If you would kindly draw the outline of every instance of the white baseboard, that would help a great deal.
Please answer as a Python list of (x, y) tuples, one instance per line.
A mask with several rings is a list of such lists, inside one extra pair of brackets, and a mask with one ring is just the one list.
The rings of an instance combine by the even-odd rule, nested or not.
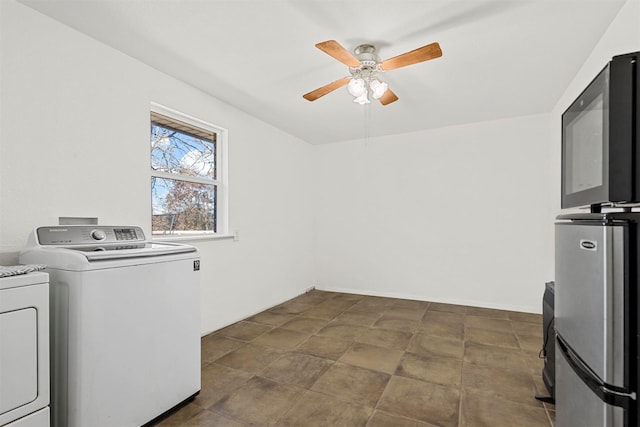
[(353, 294), (394, 298), (433, 302), (470, 306), (474, 307), (495, 309), (536, 314), (542, 314), (542, 299), (541, 299), (539, 308), (511, 305), (503, 305), (490, 302), (461, 299), (439, 298), (431, 298), (427, 299), (422, 295), (388, 292), (381, 292), (369, 290), (365, 291), (358, 289), (316, 286), (315, 289), (322, 291), (348, 293)]

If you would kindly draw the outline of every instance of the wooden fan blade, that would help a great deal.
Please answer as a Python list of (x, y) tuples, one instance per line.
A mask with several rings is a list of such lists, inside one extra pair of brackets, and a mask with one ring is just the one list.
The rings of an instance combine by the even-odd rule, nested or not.
[(381, 68), (386, 71), (422, 62), (442, 56), (442, 52), (438, 43), (436, 42), (413, 50), (386, 60), (381, 63)]
[(319, 98), (335, 90), (348, 84), (350, 77), (345, 77), (335, 81), (319, 88), (304, 95), (302, 97), (310, 101), (314, 101)]
[(379, 102), (383, 105), (387, 105), (398, 100), (399, 99), (395, 93), (388, 88), (383, 95), (379, 98)]
[(360, 61), (335, 40), (329, 40), (327, 41), (318, 43), (315, 46), (335, 59), (350, 67), (356, 67), (360, 65)]

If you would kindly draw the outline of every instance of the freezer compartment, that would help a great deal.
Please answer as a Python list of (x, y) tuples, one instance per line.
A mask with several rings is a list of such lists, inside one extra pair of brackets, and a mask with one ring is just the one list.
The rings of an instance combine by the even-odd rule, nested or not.
[(626, 332), (625, 317), (627, 310), (625, 303), (625, 242), (629, 227), (619, 225), (556, 223), (556, 252), (555, 325), (557, 334), (563, 337), (571, 347), (598, 377), (607, 383), (623, 387), (629, 385), (629, 372), (625, 370), (628, 354), (625, 341)]
[[(621, 427), (625, 425), (625, 409), (605, 402), (592, 390), (572, 367), (571, 363), (576, 363), (575, 359), (571, 360), (573, 355), (570, 351), (566, 352), (566, 347), (559, 336), (556, 347), (556, 410), (555, 427), (574, 427), (578, 426), (587, 427)], [(586, 381), (590, 381), (593, 387), (599, 380), (592, 377)], [(616, 396), (608, 395), (609, 399), (616, 399)], [(619, 396), (620, 400), (625, 398)], [(582, 372), (583, 377), (586, 372)]]

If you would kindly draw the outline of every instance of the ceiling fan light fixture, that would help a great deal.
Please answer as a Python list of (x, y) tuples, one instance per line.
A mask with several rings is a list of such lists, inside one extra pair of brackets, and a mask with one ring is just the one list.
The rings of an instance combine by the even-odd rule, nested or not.
[(375, 78), (370, 81), (369, 86), (371, 90), (372, 94), (373, 99), (378, 99), (382, 97), (387, 90), (388, 88), (388, 84), (376, 78)]
[(384, 72), (437, 58), (443, 55), (438, 42), (432, 43), (383, 61), (377, 56), (375, 45), (363, 44), (356, 47), (353, 55), (335, 40), (328, 40), (316, 44), (317, 48), (347, 66), (351, 75), (335, 81), (303, 95), (303, 98), (309, 101), (313, 101), (337, 89), (346, 85), (349, 92), (354, 98), (354, 102), (362, 105), (370, 103), (372, 98), (377, 100), (383, 105), (387, 105), (398, 100), (397, 95), (389, 88), (387, 83), (377, 77), (378, 73)]
[(361, 105), (367, 104), (370, 103), (369, 97), (368, 96), (368, 92), (365, 90), (361, 95), (354, 98), (353, 102), (357, 103)]
[(352, 96), (356, 97), (360, 97), (364, 94), (366, 95), (367, 90), (366, 85), (364, 79), (360, 78), (352, 78), (347, 85), (347, 89)]

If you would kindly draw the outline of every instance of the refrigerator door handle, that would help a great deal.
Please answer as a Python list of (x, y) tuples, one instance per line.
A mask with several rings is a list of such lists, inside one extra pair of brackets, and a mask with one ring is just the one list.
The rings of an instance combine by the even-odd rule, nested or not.
[(570, 348), (561, 336), (557, 334), (556, 336), (558, 347), (566, 360), (578, 377), (604, 402), (611, 405), (621, 407), (625, 409), (629, 409), (631, 405), (631, 401), (636, 399), (636, 392), (631, 392), (625, 388), (611, 385), (604, 382), (587, 367), (582, 361)]

